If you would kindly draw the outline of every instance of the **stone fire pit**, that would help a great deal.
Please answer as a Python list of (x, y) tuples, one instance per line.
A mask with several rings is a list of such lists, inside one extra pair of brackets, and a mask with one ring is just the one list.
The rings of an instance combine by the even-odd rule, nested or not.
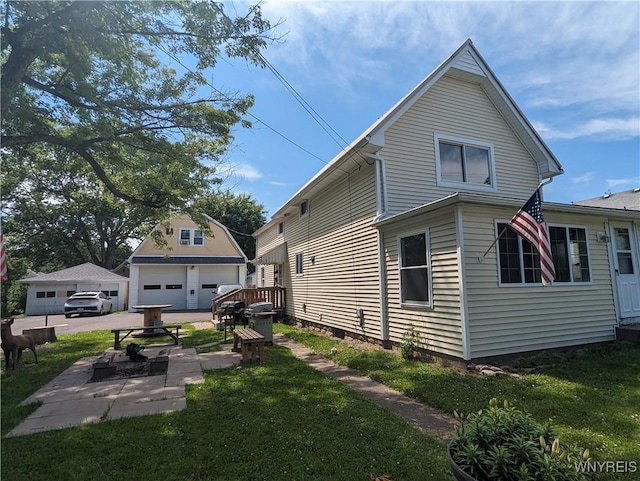
[(150, 357), (141, 361), (133, 361), (123, 352), (110, 350), (101, 355), (93, 364), (93, 376), (89, 382), (97, 382), (118, 379), (158, 375), (164, 375), (167, 371), (169, 360), (169, 353), (165, 350), (159, 351), (155, 357)]

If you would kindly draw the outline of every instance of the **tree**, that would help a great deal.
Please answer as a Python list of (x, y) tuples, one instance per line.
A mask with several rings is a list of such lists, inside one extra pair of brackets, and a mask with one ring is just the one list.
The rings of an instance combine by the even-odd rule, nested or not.
[[(5, 229), (13, 235), (12, 255), (29, 259), (30, 266), (39, 270), (50, 271), (88, 262), (110, 269), (126, 259), (132, 250), (128, 242), (131, 238), (143, 239), (153, 227), (154, 209), (117, 198), (98, 181), (88, 165), (79, 159), (62, 151), (52, 155), (42, 153), (21, 165), (10, 164), (5, 167), (2, 182), (3, 190), (6, 194), (4, 200), (10, 213), (4, 221)], [(11, 188), (6, 190), (5, 183), (11, 184)]]
[[(232, 19), (226, 14), (222, 3), (186, 0), (172, 1), (6, 1), (2, 4), (4, 24), (0, 30), (2, 47), (1, 82), (2, 145), (4, 158), (15, 164), (53, 153), (85, 162), (108, 191), (118, 198), (158, 210), (156, 217), (167, 218), (173, 210), (187, 207), (215, 181), (215, 163), (231, 140), (231, 128), (238, 123), (250, 125), (241, 118), (253, 104), (253, 97), (223, 93), (207, 85), (210, 72), (221, 56), (244, 58), (255, 65), (263, 66), (260, 50), (274, 39), (272, 23), (262, 17), (259, 5), (251, 6), (245, 14)], [(195, 59), (195, 69), (179, 66), (180, 74), (166, 62), (182, 62), (186, 56)]]
[(255, 240), (251, 235), (266, 222), (266, 212), (263, 205), (259, 203), (248, 194), (234, 194), (228, 191), (217, 191), (198, 200), (198, 209), (204, 212), (227, 227), (232, 235), (249, 259), (253, 259), (255, 255)]

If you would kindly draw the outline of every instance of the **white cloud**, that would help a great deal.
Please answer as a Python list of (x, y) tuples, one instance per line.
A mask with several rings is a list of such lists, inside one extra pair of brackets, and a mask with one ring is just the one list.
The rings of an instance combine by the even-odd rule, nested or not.
[(564, 125), (557, 128), (552, 127), (543, 122), (539, 121), (533, 122), (534, 128), (546, 139), (561, 139), (566, 140), (580, 138), (588, 138), (604, 140), (623, 140), (635, 138), (640, 136), (640, 117), (622, 118), (597, 118), (575, 125)]
[(285, 182), (275, 181), (270, 181), (269, 184), (275, 186), (280, 187), (284, 187), (290, 185), (286, 183)]
[(260, 179), (263, 177), (263, 174), (254, 167), (248, 164), (240, 164), (232, 168), (234, 174), (244, 179), (252, 181)]
[(607, 187), (610, 188), (614, 188), (625, 185), (634, 186), (640, 185), (640, 177), (629, 177), (631, 178), (611, 179), (606, 179)]
[(408, 79), (419, 79), (425, 76), (467, 38), (471, 38), (508, 90), (525, 111), (539, 110), (547, 119), (554, 119), (545, 138), (568, 139), (587, 137), (594, 139), (626, 139), (637, 136), (640, 110), (640, 34), (637, 27), (640, 20), (640, 2), (391, 2), (289, 1), (267, 1), (263, 7), (266, 17), (286, 19), (284, 27), (289, 32), (284, 43), (270, 46), (265, 55), (275, 63), (294, 67), (297, 78), (294, 82), (311, 91), (317, 84), (334, 85), (338, 101), (358, 102), (373, 94), (375, 86), (400, 84), (404, 90)]
[(591, 172), (587, 172), (582, 175), (578, 177), (572, 177), (571, 180), (574, 183), (581, 183), (588, 184), (594, 177), (597, 173), (593, 171), (589, 171)]

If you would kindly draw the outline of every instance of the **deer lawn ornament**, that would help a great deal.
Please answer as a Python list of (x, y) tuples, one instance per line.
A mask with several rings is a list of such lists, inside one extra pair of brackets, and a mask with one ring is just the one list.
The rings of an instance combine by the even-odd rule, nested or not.
[(26, 335), (20, 335), (14, 336), (11, 331), (11, 326), (15, 320), (10, 319), (6, 320), (2, 320), (0, 325), (1, 341), (2, 339), (1, 347), (4, 353), (6, 366), (8, 368), (11, 362), (12, 369), (15, 370), (16, 364), (21, 358), (23, 350), (30, 349), (34, 355), (36, 364), (38, 362), (35, 347), (35, 342), (32, 336)]

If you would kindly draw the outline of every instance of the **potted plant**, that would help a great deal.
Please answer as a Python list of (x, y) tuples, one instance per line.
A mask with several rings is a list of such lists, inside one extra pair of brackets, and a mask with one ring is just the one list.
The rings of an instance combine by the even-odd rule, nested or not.
[(489, 408), (465, 416), (455, 413), (458, 424), (448, 450), (449, 459), (453, 475), (459, 481), (580, 481), (589, 479), (584, 474), (576, 470), (576, 463), (582, 461), (590, 461), (589, 452), (575, 447), (569, 448), (560, 441), (550, 424), (542, 425), (537, 422), (527, 413), (512, 407), (505, 401), (503, 406), (498, 406), (498, 401), (494, 398), (489, 403)]

